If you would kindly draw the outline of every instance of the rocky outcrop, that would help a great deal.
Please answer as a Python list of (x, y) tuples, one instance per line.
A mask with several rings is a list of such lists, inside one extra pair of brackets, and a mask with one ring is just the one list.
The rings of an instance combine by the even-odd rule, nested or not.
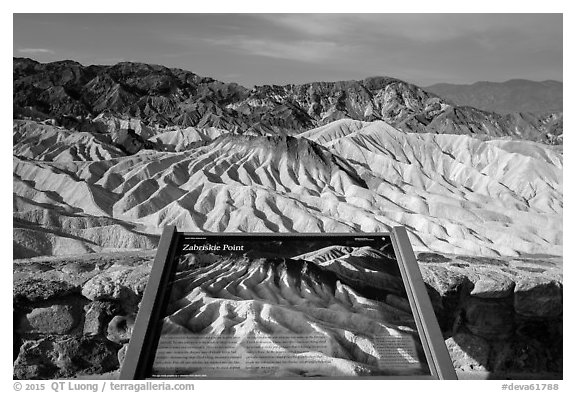
[[(20, 379), (43, 379), (66, 378), (84, 375), (95, 376), (107, 373), (108, 377), (116, 376), (120, 365), (118, 355), (131, 335), (130, 327), (134, 320), (151, 268), (153, 253), (140, 252), (136, 253), (106, 254), (60, 259), (44, 259), (40, 261), (14, 263), (14, 291), (13, 295), (14, 321), (14, 377)], [(31, 278), (31, 271), (35, 272)]]
[[(562, 378), (562, 262), (560, 258), (485, 258), (423, 253), (419, 257), (419, 265), (455, 367), (458, 372), (473, 375), (478, 371), (496, 378)], [(151, 267), (154, 252), (134, 252), (64, 258), (38, 258), (14, 262), (14, 377), (19, 379), (64, 378), (87, 375), (94, 379), (103, 374), (108, 378), (116, 377), (127, 348), (140, 302)]]
[(493, 258), (450, 256), (423, 252), (418, 257), (423, 278), (427, 286), (440, 323), (456, 370), (461, 373), (485, 372), (499, 378), (560, 378), (562, 371), (562, 260), (558, 258)]

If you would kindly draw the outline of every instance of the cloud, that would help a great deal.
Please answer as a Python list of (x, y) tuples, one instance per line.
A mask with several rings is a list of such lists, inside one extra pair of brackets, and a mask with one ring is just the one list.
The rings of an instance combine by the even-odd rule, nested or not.
[(261, 14), (256, 16), (276, 26), (283, 27), (295, 35), (320, 37), (334, 39), (338, 38), (349, 39), (354, 38), (361, 41), (370, 38), (376, 39), (395, 38), (405, 39), (419, 43), (428, 43), (443, 42), (464, 37), (505, 31), (510, 32), (516, 31), (530, 36), (560, 34), (562, 19), (561, 14), (407, 14), (373, 13), (369, 14)]
[(301, 34), (308, 35), (326, 37), (333, 36), (343, 32), (345, 22), (351, 18), (347, 15), (327, 14), (261, 14), (254, 16), (265, 20), (277, 26), (279, 25)]
[(54, 54), (56, 53), (52, 50), (44, 48), (19, 48), (21, 49), (17, 49), (17, 52), (25, 54)]
[(243, 36), (236, 36), (222, 39), (205, 39), (204, 41), (214, 45), (222, 45), (227, 46), (236, 51), (241, 51), (249, 54), (273, 58), (294, 60), (315, 63), (330, 59), (343, 54), (351, 49), (349, 46), (339, 44), (335, 42), (322, 40), (293, 40), (285, 41), (255, 38), (250, 38)]

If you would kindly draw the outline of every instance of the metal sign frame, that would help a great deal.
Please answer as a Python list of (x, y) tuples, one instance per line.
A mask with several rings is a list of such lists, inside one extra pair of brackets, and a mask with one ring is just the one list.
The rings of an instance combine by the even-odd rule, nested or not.
[[(384, 237), (390, 236), (393, 248), (404, 284), (430, 371), (430, 375), (396, 376), (350, 377), (321, 378), (321, 379), (458, 379), (435, 315), (405, 228), (395, 226), (390, 233), (313, 233), (309, 234), (293, 233), (272, 234), (268, 233), (212, 233), (178, 232), (174, 226), (165, 226), (142, 300), (124, 362), (120, 374), (120, 379), (129, 380), (144, 379), (149, 378), (156, 349), (160, 317), (169, 296), (170, 280), (176, 269), (175, 257), (177, 245), (183, 236), (222, 237), (248, 236), (267, 237), (288, 237), (292, 236), (321, 237), (378, 236)], [(291, 378), (273, 378), (277, 379), (293, 379)]]

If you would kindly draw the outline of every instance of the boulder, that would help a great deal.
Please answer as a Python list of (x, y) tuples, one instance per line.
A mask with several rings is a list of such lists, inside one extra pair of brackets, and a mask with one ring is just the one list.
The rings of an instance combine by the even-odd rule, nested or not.
[(63, 374), (74, 375), (80, 372), (86, 373), (99, 374), (105, 372), (112, 371), (118, 368), (117, 353), (119, 347), (115, 344), (103, 338), (91, 338), (90, 337), (72, 337), (66, 340), (60, 340), (55, 342), (55, 351), (58, 355), (55, 362)]
[(85, 306), (85, 320), (83, 330), (83, 335), (98, 335), (104, 333), (105, 330), (108, 323), (116, 311), (118, 311), (118, 307), (114, 303), (102, 301), (94, 301)]
[(65, 305), (57, 304), (49, 307), (41, 307), (35, 308), (25, 316), (25, 320), (20, 325), (22, 329), (32, 333), (55, 334), (65, 334), (71, 331), (78, 323), (78, 319), (75, 315), (74, 308), (70, 305)]
[(494, 271), (484, 271), (473, 279), (474, 286), (470, 294), (473, 296), (481, 298), (504, 298), (510, 296), (512, 293), (515, 285), (514, 281), (505, 275)]
[(444, 263), (452, 261), (450, 260), (452, 259), (446, 257), (443, 255), (437, 253), (429, 252), (422, 252), (418, 253), (417, 258), (418, 262), (429, 263)]
[(501, 339), (509, 337), (513, 334), (515, 326), (514, 323), (514, 310), (511, 302), (505, 299), (500, 301), (496, 300), (471, 297), (466, 301), (464, 307), (465, 323), (467, 328), (474, 334), (487, 339)]
[(125, 277), (129, 274), (129, 269), (122, 269), (124, 270), (108, 271), (95, 276), (86, 282), (82, 288), (82, 295), (91, 300), (120, 300), (131, 295), (128, 288), (124, 285)]
[(455, 369), (461, 371), (486, 371), (488, 368), (488, 364), (490, 352), (490, 344), (485, 340), (479, 337), (465, 333), (459, 333), (454, 336), (447, 339), (445, 342), (451, 357)]
[(115, 316), (110, 322), (108, 326), (107, 335), (108, 340), (120, 344), (126, 343), (130, 340), (132, 333), (134, 325), (135, 319), (135, 315), (129, 315), (127, 316)]
[(13, 367), (14, 378), (19, 379), (42, 379), (51, 378), (57, 373), (58, 367), (52, 361), (51, 355), (54, 351), (53, 341), (49, 339), (26, 341), (20, 348), (20, 351)]
[(75, 261), (74, 262), (70, 262), (62, 266), (60, 270), (64, 273), (72, 275), (76, 275), (94, 270), (94, 264), (89, 263), (85, 262)]
[(101, 338), (94, 338), (66, 335), (64, 336), (49, 336), (38, 340), (28, 341), (22, 346), (18, 357), (14, 363), (14, 377), (20, 379), (45, 379), (68, 378), (83, 373), (95, 375), (115, 370), (119, 366), (117, 357), (118, 345)]
[(125, 359), (129, 344), (127, 343), (122, 346), (122, 347), (118, 352), (118, 361), (121, 368), (123, 364)]
[(129, 312), (138, 303), (143, 293), (148, 280), (150, 269), (150, 264), (134, 267), (126, 266), (119, 266), (96, 275), (86, 282), (82, 288), (82, 295), (91, 300), (112, 300), (121, 302), (124, 308)]
[(25, 301), (34, 302), (62, 297), (80, 292), (80, 288), (65, 281), (45, 280), (31, 277), (27, 279), (14, 282), (13, 295), (15, 301)]
[(440, 296), (445, 297), (447, 294), (457, 292), (464, 284), (468, 283), (468, 278), (464, 275), (444, 267), (432, 265), (424, 265), (420, 264), (419, 266), (421, 271), (424, 282), (437, 291)]
[(521, 315), (525, 316), (541, 318), (556, 318), (562, 315), (562, 284), (557, 281), (537, 276), (523, 279), (516, 284), (514, 295), (514, 307), (516, 312)]

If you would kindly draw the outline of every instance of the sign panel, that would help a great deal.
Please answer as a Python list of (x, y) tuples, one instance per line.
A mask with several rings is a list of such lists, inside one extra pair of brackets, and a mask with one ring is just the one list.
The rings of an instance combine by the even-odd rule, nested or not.
[(236, 234), (214, 235), (178, 232), (169, 227), (164, 234), (142, 304), (122, 372), (122, 378), (347, 378), (456, 378), (414, 259), (412, 267), (406, 266), (406, 254), (411, 252), (402, 236), (386, 234), (257, 234)]

